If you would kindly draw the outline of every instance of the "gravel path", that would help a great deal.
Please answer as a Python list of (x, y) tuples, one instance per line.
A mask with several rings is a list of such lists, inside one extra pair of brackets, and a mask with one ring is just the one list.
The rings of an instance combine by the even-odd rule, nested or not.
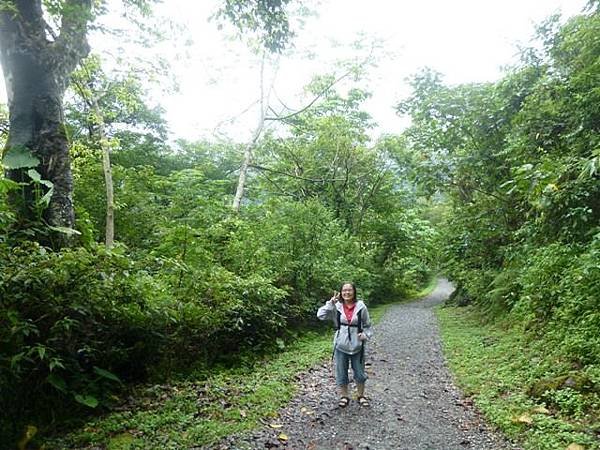
[[(367, 395), (371, 400), (371, 408), (361, 408), (354, 399), (346, 409), (337, 408), (337, 395), (330, 361), (315, 367), (299, 378), (299, 391), (296, 397), (272, 420), (251, 435), (233, 436), (223, 441), (212, 449), (254, 449), (277, 448), (318, 450), (359, 449), (383, 450), (436, 449), (450, 450), (457, 449), (491, 450), (516, 448), (486, 426), (469, 399), (463, 397), (453, 383), (443, 357), (437, 322), (431, 307), (444, 301), (454, 288), (447, 280), (440, 280), (436, 289), (432, 294), (416, 302), (391, 307), (374, 329), (374, 336), (367, 349), (366, 362), (369, 379), (367, 383)], [(274, 423), (282, 426), (272, 429)]]

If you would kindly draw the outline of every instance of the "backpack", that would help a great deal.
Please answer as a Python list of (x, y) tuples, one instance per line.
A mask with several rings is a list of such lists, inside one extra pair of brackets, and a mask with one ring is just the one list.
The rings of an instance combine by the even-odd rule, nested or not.
[[(360, 309), (357, 314), (357, 324), (344, 324), (344, 326), (351, 327), (357, 327), (358, 334), (364, 332), (362, 325), (362, 309)], [(336, 313), (334, 323), (335, 329), (339, 332), (341, 325), (341, 313), (336, 307)], [(360, 359), (361, 365), (364, 361), (364, 348), (365, 344), (364, 339), (361, 343)], [(332, 355), (333, 360), (335, 353), (335, 343), (334, 345)], [(350, 333), (349, 327), (347, 332)]]

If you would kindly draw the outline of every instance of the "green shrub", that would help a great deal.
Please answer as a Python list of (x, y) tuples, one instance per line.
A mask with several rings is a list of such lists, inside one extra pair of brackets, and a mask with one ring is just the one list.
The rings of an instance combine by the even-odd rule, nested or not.
[(81, 248), (54, 252), (34, 243), (23, 243), (17, 247), (0, 246), (0, 256), (3, 266), (0, 278), (0, 408), (12, 419), (14, 428), (25, 416), (31, 420), (39, 415), (37, 411), (63, 411), (70, 408), (95, 407), (108, 399), (108, 394), (120, 386), (121, 380), (139, 379), (156, 358), (165, 337), (156, 331), (164, 328), (165, 316), (153, 306), (151, 297), (156, 289), (155, 283), (144, 273), (136, 270), (131, 261), (117, 251), (109, 252), (100, 247), (89, 250)]

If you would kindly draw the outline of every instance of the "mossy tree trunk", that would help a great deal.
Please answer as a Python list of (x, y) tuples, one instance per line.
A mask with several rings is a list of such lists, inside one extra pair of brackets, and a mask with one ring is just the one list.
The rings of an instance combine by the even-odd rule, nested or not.
[[(0, 12), (0, 60), (2, 64), (8, 98), (9, 116), (9, 135), (4, 155), (28, 153), (30, 163), (12, 165), (7, 172), (8, 179), (27, 183), (22, 194), (10, 199), (17, 212), (20, 226), (24, 227), (36, 218), (36, 212), (41, 207), (35, 203), (39, 198), (27, 172), (33, 167), (40, 174), (42, 179), (51, 182), (53, 191), (42, 216), (49, 226), (70, 228), (74, 227), (74, 213), (72, 197), (72, 178), (69, 154), (69, 144), (63, 120), (63, 98), (71, 74), (77, 65), (89, 52), (86, 33), (91, 11), (91, 0), (66, 0), (63, 5), (59, 33), (55, 34), (44, 19), (41, 0), (13, 0), (3, 3)], [(68, 234), (59, 233), (51, 240), (58, 248), (69, 243)]]

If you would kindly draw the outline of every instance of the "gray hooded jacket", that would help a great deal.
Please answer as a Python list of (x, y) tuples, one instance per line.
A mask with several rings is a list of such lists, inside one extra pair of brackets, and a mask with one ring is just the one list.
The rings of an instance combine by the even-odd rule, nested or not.
[[(334, 336), (334, 348), (351, 355), (360, 352), (362, 347), (362, 342), (358, 338), (358, 329), (356, 326), (352, 327), (347, 326), (348, 322), (343, 310), (342, 302), (335, 303), (330, 300), (318, 309), (317, 316), (320, 320), (332, 320), (336, 326), (335, 322), (337, 317), (336, 310), (340, 312), (340, 326)], [(358, 324), (358, 312), (362, 311), (361, 316), (363, 332), (367, 338), (367, 340), (371, 338), (372, 333), (370, 317), (366, 306), (362, 300), (358, 300), (356, 304), (350, 324)]]

